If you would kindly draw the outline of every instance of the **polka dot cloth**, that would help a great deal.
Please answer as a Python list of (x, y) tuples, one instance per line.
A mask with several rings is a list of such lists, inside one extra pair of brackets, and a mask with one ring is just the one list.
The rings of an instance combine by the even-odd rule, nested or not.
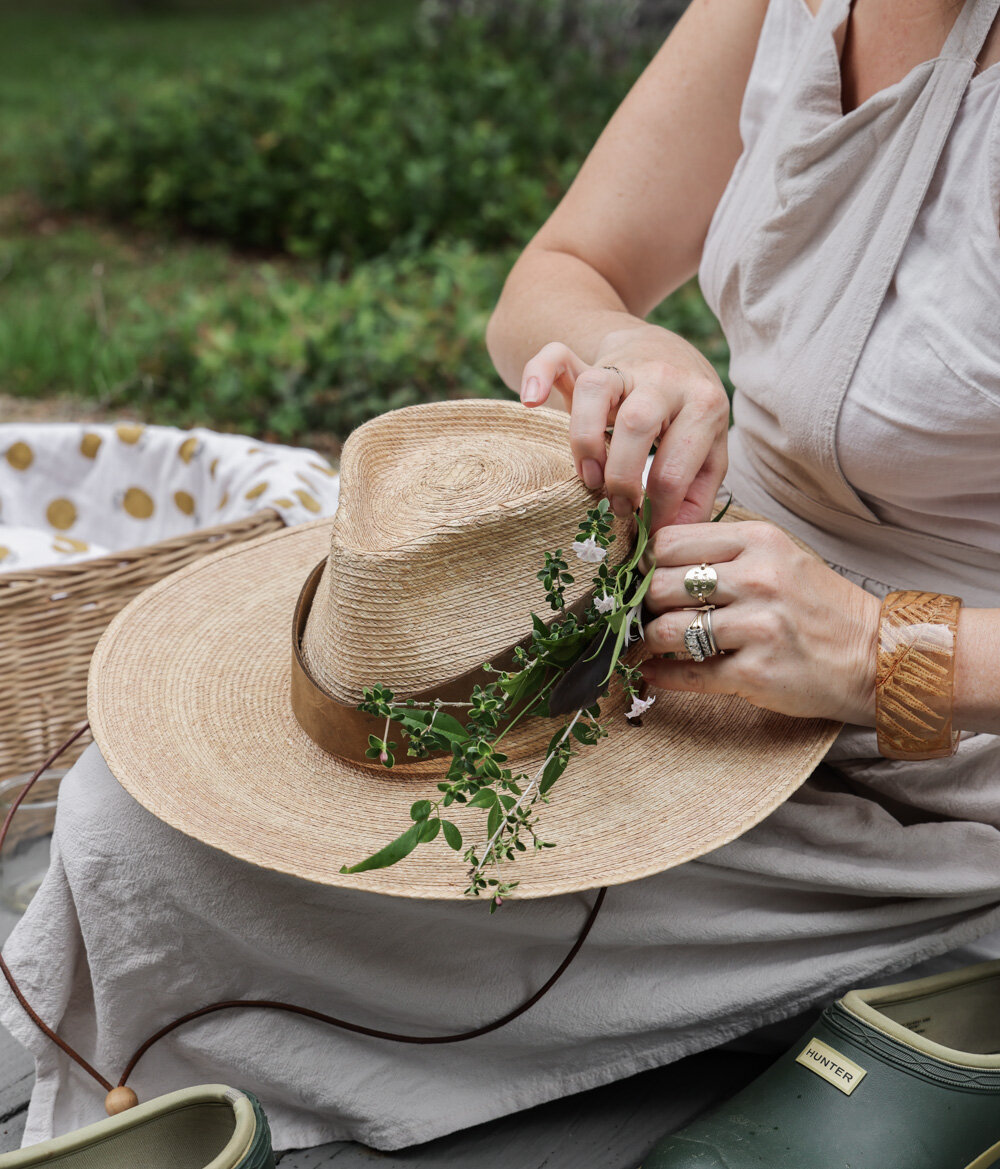
[(239, 519), (265, 508), (275, 508), (289, 525), (334, 513), (340, 481), (329, 463), (315, 452), (202, 429), (189, 431), (124, 422), (116, 425), (60, 424), (0, 424), (0, 572), (68, 563), (138, 546)]

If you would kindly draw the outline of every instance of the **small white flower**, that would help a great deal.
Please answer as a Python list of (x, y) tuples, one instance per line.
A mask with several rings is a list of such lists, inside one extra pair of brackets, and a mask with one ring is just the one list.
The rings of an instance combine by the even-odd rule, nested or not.
[(578, 558), (587, 563), (602, 563), (608, 551), (599, 545), (594, 536), (590, 536), (583, 540), (573, 541), (572, 548)]
[(606, 592), (600, 597), (595, 597), (594, 602), (594, 606), (599, 613), (604, 614), (614, 612), (617, 607), (617, 602), (615, 596), (609, 596)]
[(625, 713), (625, 717), (629, 719), (639, 718), (643, 714), (655, 703), (655, 696), (644, 700), (634, 695), (631, 708)]
[(632, 629), (633, 620), (638, 628), (638, 638), (645, 640), (644, 630), (641, 613), (641, 604), (633, 607), (629, 612), (627, 619), (627, 624), (626, 645), (630, 644), (636, 639)]

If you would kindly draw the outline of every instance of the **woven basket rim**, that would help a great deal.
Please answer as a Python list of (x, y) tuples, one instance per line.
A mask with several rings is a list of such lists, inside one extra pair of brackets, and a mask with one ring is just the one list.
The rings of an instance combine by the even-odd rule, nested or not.
[(0, 571), (0, 592), (51, 581), (57, 583), (78, 577), (83, 574), (113, 568), (191, 544), (201, 543), (212, 537), (259, 525), (269, 519), (281, 519), (280, 515), (275, 508), (264, 508), (245, 516), (223, 523), (176, 534), (148, 544), (138, 545), (92, 557), (85, 557), (63, 565), (49, 565), (35, 569)]

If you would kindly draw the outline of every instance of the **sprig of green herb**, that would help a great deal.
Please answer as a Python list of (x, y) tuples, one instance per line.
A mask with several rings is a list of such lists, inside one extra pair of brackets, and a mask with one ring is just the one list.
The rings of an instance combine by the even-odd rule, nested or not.
[[(560, 615), (549, 625), (533, 612), (530, 641), (515, 649), (511, 669), (497, 670), (487, 662), (482, 669), (494, 679), (474, 687), (467, 703), (399, 701), (384, 684), (365, 690), (359, 709), (386, 721), (383, 736), (370, 735), (367, 756), (391, 769), (398, 743), (387, 740), (391, 722), (401, 730), (409, 757), (423, 759), (436, 752), (449, 756), (437, 799), (417, 800), (410, 809), (411, 824), (394, 840), (369, 857), (341, 872), (358, 873), (391, 866), (440, 834), (451, 849), (462, 853), (469, 872), (468, 896), (489, 896), (492, 913), (519, 884), (503, 877), (503, 867), (521, 853), (555, 847), (538, 834), (538, 806), (545, 803), (579, 747), (594, 744), (608, 733), (601, 723), (600, 703), (615, 676), (635, 709), (642, 681), (637, 669), (622, 660), (629, 643), (642, 634), (640, 612), (655, 566), (642, 573), (640, 563), (649, 543), (651, 506), (646, 498), (637, 516), (637, 536), (630, 555), (617, 565), (608, 565), (608, 551), (615, 538), (607, 499), (588, 511), (571, 546), (581, 562), (596, 564), (590, 603), (580, 617), (565, 608), (565, 587), (575, 581), (560, 549), (547, 553), (538, 575), (550, 606)], [(540, 766), (531, 774), (516, 770), (503, 750), (503, 739), (524, 716), (561, 718)], [(447, 812), (457, 805), (481, 809), (486, 813), (485, 844), (468, 844)], [(464, 723), (445, 708), (464, 711)]]

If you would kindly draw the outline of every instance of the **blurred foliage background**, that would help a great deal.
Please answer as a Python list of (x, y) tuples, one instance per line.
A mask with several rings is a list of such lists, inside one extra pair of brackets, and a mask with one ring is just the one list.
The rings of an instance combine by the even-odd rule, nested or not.
[[(484, 327), (512, 261), (558, 200), (608, 118), (667, 32), (683, 0), (274, 0), (35, 0), (29, 5), (0, 2), (0, 394), (66, 404), (68, 396), (163, 423), (210, 425), (292, 442), (320, 433), (338, 436), (382, 410), (439, 396), (506, 395), (484, 349)], [(693, 283), (674, 294), (651, 317), (693, 339), (724, 375), (729, 355), (716, 323)]]

